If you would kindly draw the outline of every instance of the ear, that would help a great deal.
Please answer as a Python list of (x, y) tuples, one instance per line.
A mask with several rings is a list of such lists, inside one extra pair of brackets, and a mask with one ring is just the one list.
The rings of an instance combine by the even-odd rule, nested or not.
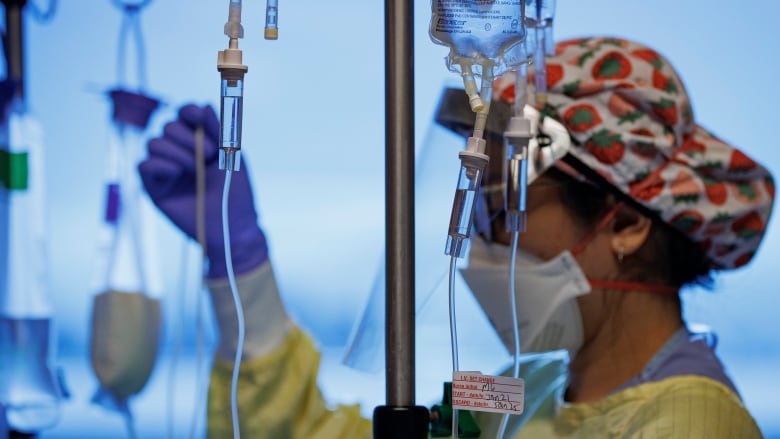
[(633, 209), (624, 206), (616, 216), (613, 226), (613, 233), (610, 242), (612, 250), (621, 260), (622, 255), (630, 255), (636, 252), (647, 241), (652, 225), (652, 220)]

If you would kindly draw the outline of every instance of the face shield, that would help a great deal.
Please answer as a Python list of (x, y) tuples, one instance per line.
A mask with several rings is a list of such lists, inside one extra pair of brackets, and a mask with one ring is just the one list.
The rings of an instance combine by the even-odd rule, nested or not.
[[(434, 122), (429, 129), (416, 161), (415, 200), (415, 333), (418, 356), (425, 359), (425, 369), (434, 368), (447, 380), (451, 378), (450, 345), (447, 283), (449, 259), (444, 252), (459, 164), (458, 153), (464, 149), (466, 138), (472, 134), (475, 113), (470, 110), (465, 93), (460, 89), (445, 89)], [(505, 348), (461, 276), (457, 274), (455, 288), (459, 309), (457, 317), (462, 370), (494, 370), (507, 360)], [(368, 372), (382, 371), (385, 363), (385, 260), (379, 266), (371, 292), (362, 314), (353, 327), (343, 361), (349, 367)], [(503, 208), (503, 189), (506, 181), (502, 135), (507, 122), (512, 115), (511, 106), (501, 102), (493, 102), (486, 128), (487, 145), (486, 152), (490, 157), (479, 197), (475, 223), (482, 237), (490, 238), (482, 230), (490, 230), (491, 220), (496, 218)], [(532, 181), (566, 154), (570, 145), (568, 133), (564, 127), (550, 118), (541, 118), (535, 109), (526, 106), (524, 116), (530, 120), (532, 137), (529, 143), (528, 182)], [(468, 260), (458, 262), (461, 269), (468, 264)]]

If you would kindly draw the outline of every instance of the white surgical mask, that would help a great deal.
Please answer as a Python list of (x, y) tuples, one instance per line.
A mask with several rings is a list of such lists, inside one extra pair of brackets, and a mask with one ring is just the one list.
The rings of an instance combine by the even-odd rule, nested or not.
[[(572, 357), (583, 344), (583, 330), (581, 317), (576, 297), (590, 292), (591, 288), (586, 277), (570, 252), (565, 251), (549, 261), (544, 261), (518, 248), (515, 271), (516, 283), (515, 290), (521, 352), (542, 352), (566, 348)], [(510, 278), (509, 273), (510, 247), (499, 244), (488, 244), (482, 239), (472, 238), (468, 267), (461, 270), (462, 276), (510, 353), (514, 352), (514, 331), (510, 299), (508, 295)]]

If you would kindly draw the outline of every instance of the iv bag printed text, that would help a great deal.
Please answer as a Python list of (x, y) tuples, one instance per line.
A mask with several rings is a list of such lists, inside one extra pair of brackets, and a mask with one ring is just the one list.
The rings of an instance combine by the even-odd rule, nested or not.
[(524, 380), (500, 376), (484, 375), (479, 372), (454, 372), (452, 386), (452, 408), (480, 411), (515, 414), (522, 414), (524, 407)]

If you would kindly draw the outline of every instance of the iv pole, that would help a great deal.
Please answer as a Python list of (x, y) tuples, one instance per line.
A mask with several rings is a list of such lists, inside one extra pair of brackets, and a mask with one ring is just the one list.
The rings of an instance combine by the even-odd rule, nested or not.
[(428, 408), (415, 405), (414, 264), (414, 99), (413, 0), (385, 0), (385, 102), (386, 158), (386, 325), (386, 405), (376, 407), (373, 414), (373, 435), (375, 439), (423, 439), (428, 437)]
[(6, 45), (5, 49), (8, 70), (7, 74), (8, 78), (16, 81), (16, 93), (18, 97), (24, 98), (24, 82), (23, 35), (23, 19), (22, 14), (27, 0), (2, 0), (5, 10), (5, 26), (6, 31), (5, 40)]

